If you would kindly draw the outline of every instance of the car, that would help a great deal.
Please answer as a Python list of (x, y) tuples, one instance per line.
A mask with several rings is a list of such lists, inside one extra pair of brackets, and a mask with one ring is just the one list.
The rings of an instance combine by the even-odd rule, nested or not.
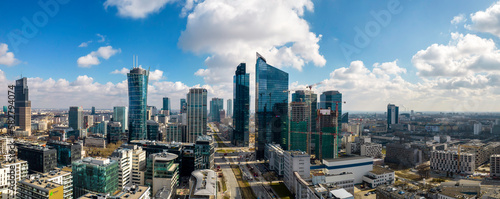
[(370, 192), (368, 192), (364, 195), (367, 196), (371, 195), (370, 194)]

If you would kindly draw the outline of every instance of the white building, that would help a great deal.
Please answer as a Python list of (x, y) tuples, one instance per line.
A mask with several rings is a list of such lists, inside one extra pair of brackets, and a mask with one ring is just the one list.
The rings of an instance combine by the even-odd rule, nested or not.
[(269, 160), (269, 169), (275, 171), (281, 177), (284, 173), (284, 150), (277, 144), (266, 144), (265, 149), (264, 155), (266, 160)]
[(151, 190), (149, 186), (133, 185), (129, 185), (125, 187), (124, 186), (123, 190), (114, 196), (107, 195), (101, 194), (88, 193), (78, 198), (79, 199), (87, 199), (91, 198), (98, 199), (113, 199), (117, 198), (138, 199), (151, 199), (150, 194), (151, 196)]
[(284, 165), (283, 163), (284, 170), (283, 174), (284, 178), (284, 182), (285, 184), (291, 192), (295, 192), (294, 176), (294, 172), (295, 172), (303, 178), (309, 178), (310, 174), (310, 155), (304, 152), (300, 151), (285, 151), (284, 154)]
[(459, 158), (457, 151), (449, 151), (435, 150), (431, 152), (430, 165), (430, 169), (445, 172), (455, 172), (471, 174), (475, 171), (476, 166), (475, 162), (476, 158), (476, 153), (471, 153), (461, 152)]
[[(12, 188), (10, 188), (12, 181), (9, 181), (11, 175), (15, 176), (14, 180), (17, 182), (27, 177), (28, 173), (28, 165), (27, 161), (21, 160), (16, 160), (10, 163), (8, 162), (3, 162), (1, 163), (0, 172), (0, 190), (1, 198), (14, 198), (17, 193), (17, 183), (12, 184)], [(11, 167), (14, 168), (12, 174), (11, 171)]]
[(322, 184), (328, 187), (335, 187), (344, 189), (351, 193), (354, 193), (354, 180), (355, 176), (354, 173), (350, 172), (343, 172), (335, 174), (325, 174), (323, 170), (313, 170), (315, 171), (311, 171), (312, 183), (310, 184), (315, 185), (320, 185)]
[(491, 155), (490, 160), (490, 176), (495, 178), (499, 178), (500, 176), (500, 154), (493, 154), (495, 155)]
[(369, 171), (373, 170), (373, 158), (369, 157), (356, 156), (356, 157), (341, 158), (331, 159), (323, 159), (323, 166), (325, 170), (327, 175), (333, 175), (343, 173), (352, 173), (354, 180), (354, 184), (362, 183), (363, 176), (367, 174)]
[(217, 193), (217, 185), (216, 187), (217, 177), (214, 171), (209, 169), (206, 169), (202, 170), (196, 170), (192, 172), (191, 177), (189, 181), (190, 192), (189, 197), (191, 199), (206, 199), (215, 198)]
[(482, 124), (480, 123), (474, 123), (474, 132), (473, 130), (474, 134), (475, 135), (479, 135), (482, 130)]
[(335, 199), (354, 199), (354, 196), (350, 193), (344, 189), (338, 189), (330, 191), (330, 196)]
[(368, 174), (364, 176), (363, 177), (363, 181), (368, 184), (371, 188), (375, 188), (380, 185), (385, 184), (393, 184), (395, 181), (395, 172), (389, 169), (384, 168), (379, 166), (374, 166), (372, 171), (368, 172)]
[(135, 185), (144, 185), (144, 181), (146, 166), (146, 151), (145, 151), (140, 147), (136, 145), (124, 145), (121, 147), (125, 148), (133, 150), (132, 151), (132, 157), (131, 178), (131, 183)]
[(360, 150), (360, 154), (361, 156), (374, 157), (382, 157), (382, 146), (381, 144), (371, 143), (365, 143), (361, 145)]
[(119, 182), (118, 183), (119, 189), (122, 189), (127, 185), (131, 183), (131, 176), (132, 164), (133, 150), (125, 148), (119, 148), (112, 153), (110, 157), (111, 160), (114, 160), (118, 162), (119, 168), (118, 174), (119, 178)]

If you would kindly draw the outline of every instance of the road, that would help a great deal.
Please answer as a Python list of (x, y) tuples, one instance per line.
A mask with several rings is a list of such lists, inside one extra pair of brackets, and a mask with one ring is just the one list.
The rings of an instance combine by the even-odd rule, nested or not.
[[(228, 158), (222, 158), (223, 154), (217, 153), (215, 153), (215, 167), (220, 166), (221, 169), (224, 176), (227, 181), (226, 186), (228, 190), (225, 195), (229, 195), (231, 199), (235, 199), (234, 198), (238, 199), (242, 198), (240, 192), (239, 193), (238, 183), (234, 174), (227, 159)], [(220, 194), (218, 198), (224, 198)], [(220, 177), (219, 180), (221, 179)], [(221, 188), (222, 190), (222, 185)]]

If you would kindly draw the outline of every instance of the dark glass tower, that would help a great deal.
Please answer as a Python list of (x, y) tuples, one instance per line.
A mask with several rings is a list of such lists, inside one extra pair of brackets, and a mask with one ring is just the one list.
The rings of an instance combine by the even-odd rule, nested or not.
[(338, 111), (338, 113), (339, 117), (337, 118), (338, 122), (338, 131), (340, 134), (341, 130), (341, 123), (342, 107), (342, 95), (340, 92), (336, 91), (326, 91), (321, 94), (320, 99), (320, 108), (323, 109), (330, 109), (333, 111)]
[(292, 94), (291, 112), (290, 125), (290, 144), (287, 149), (292, 150), (299, 150), (307, 152), (309, 154), (311, 154), (311, 144), (314, 137), (314, 132), (316, 132), (317, 105), (317, 95), (310, 90), (298, 90)]
[(250, 100), (249, 73), (246, 73), (246, 63), (240, 63), (237, 67), (237, 69), (233, 78), (233, 93), (234, 103), (233, 124), (234, 126), (232, 143), (236, 146), (249, 146), (249, 112)]
[(168, 97), (164, 97), (163, 100), (163, 106), (162, 110), (169, 111), (171, 110), (170, 99)]
[(278, 143), (285, 149), (288, 142), (288, 133), (286, 121), (288, 110), (288, 73), (280, 70), (266, 63), (266, 60), (261, 55), (257, 53), (256, 70), (256, 104), (256, 122), (257, 144), (257, 159), (263, 159), (265, 146), (268, 143)]
[(210, 102), (210, 117), (212, 122), (220, 122), (220, 111), (223, 110), (223, 99), (221, 98), (212, 98), (212, 99)]
[(388, 129), (391, 129), (391, 125), (394, 124), (398, 124), (399, 122), (399, 117), (398, 119), (399, 113), (399, 107), (393, 104), (388, 104), (387, 109), (387, 119)]
[(187, 104), (186, 99), (180, 99), (180, 111), (181, 115), (183, 113), (187, 113)]
[(129, 104), (129, 125), (129, 141), (136, 140), (143, 140), (147, 139), (147, 123), (146, 125), (147, 117), (147, 92), (149, 71), (147, 71), (141, 68), (135, 67), (127, 74), (128, 80)]
[(19, 126), (23, 131), (27, 131), (31, 132), (31, 101), (29, 101), (29, 92), (27, 84), (27, 78), (25, 77), (18, 80), (16, 80), (15, 91), (15, 96), (14, 94), (15, 99), (14, 103), (15, 121), (15, 126)]
[(83, 108), (81, 107), (70, 107), (69, 111), (68, 116), (69, 127), (73, 128), (73, 130), (81, 130), (83, 127)]

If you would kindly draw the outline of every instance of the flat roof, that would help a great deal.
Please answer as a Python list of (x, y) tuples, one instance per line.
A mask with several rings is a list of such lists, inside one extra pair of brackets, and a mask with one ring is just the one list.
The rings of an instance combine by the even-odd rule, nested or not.
[(323, 161), (332, 162), (336, 162), (352, 160), (368, 159), (372, 159), (374, 158), (363, 156), (356, 156), (352, 157), (343, 157), (331, 159), (323, 159)]
[[(121, 198), (134, 199), (138, 199), (140, 198), (150, 190), (150, 187), (148, 186), (138, 185), (134, 185), (132, 186), (125, 186), (123, 190), (114, 196), (108, 197), (103, 197), (106, 198), (117, 198), (115, 197)], [(80, 197), (81, 198), (85, 199), (86, 198), (93, 198), (93, 196), (97, 196), (99, 195), (103, 196), (105, 195), (101, 194), (88, 193)]]
[(393, 173), (395, 172), (389, 169), (384, 168), (379, 166), (373, 166), (373, 170), (369, 172), (376, 174), (377, 175), (379, 175), (389, 173)]
[(197, 196), (215, 196), (216, 194), (216, 182), (217, 178), (215, 172), (215, 171), (209, 169), (206, 169), (202, 170), (197, 170), (193, 171), (191, 175), (196, 179), (196, 183), (193, 188), (190, 195)]
[(345, 190), (346, 189), (335, 189), (337, 190), (333, 190), (329, 192), (337, 198), (349, 198), (353, 197), (353, 195)]

